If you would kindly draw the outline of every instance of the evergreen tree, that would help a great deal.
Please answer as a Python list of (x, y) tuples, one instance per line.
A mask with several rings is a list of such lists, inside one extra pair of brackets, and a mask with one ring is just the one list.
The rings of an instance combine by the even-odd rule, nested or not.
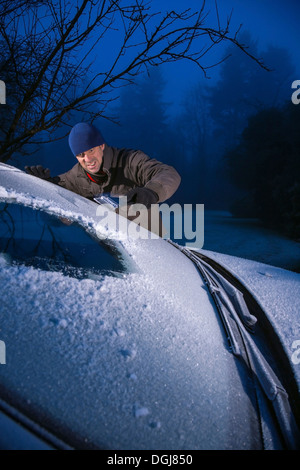
[(247, 43), (252, 52), (256, 55), (261, 55), (269, 70), (262, 69), (251, 62), (248, 57), (229, 46), (225, 55), (231, 56), (221, 64), (219, 81), (209, 89), (209, 95), (210, 111), (220, 143), (227, 149), (237, 144), (240, 134), (246, 126), (248, 118), (264, 108), (282, 105), (288, 98), (287, 94), (290, 90), (290, 84), (295, 70), (287, 50), (270, 45), (265, 51), (259, 52), (257, 45), (251, 38), (251, 34), (247, 32), (240, 36), (241, 43)]
[[(252, 40), (250, 33), (246, 32), (239, 36), (240, 42), (248, 45), (250, 50), (254, 55), (261, 56), (270, 70), (266, 71), (250, 61), (249, 57), (231, 46), (227, 49), (226, 53), (229, 57), (220, 66), (219, 80), (211, 86), (204, 86), (200, 82), (187, 99), (188, 103), (185, 108), (181, 121), (185, 129), (184, 134), (197, 132), (198, 140), (194, 135), (194, 142), (191, 165), (197, 172), (197, 165), (201, 162), (200, 173), (206, 181), (206, 185), (199, 181), (199, 193), (202, 195), (204, 189), (204, 200), (210, 207), (224, 209), (228, 209), (233, 199), (237, 197), (237, 186), (232, 184), (228, 176), (228, 170), (224, 157), (225, 153), (238, 145), (241, 134), (247, 125), (249, 117), (253, 116), (259, 111), (272, 106), (278, 106), (283, 103), (289, 98), (291, 81), (294, 69), (287, 50), (270, 45), (265, 52), (259, 53), (257, 44)], [(205, 151), (203, 147), (203, 131), (205, 135)], [(198, 122), (202, 122), (200, 130)]]
[(245, 195), (233, 205), (233, 211), (237, 216), (245, 215), (246, 206), (249, 214), (258, 217), (267, 225), (280, 230), (295, 238), (300, 238), (300, 113), (295, 105), (289, 103), (281, 109), (271, 108), (262, 111), (249, 119), (249, 123), (242, 135), (240, 143), (234, 150), (228, 152), (227, 157), (229, 172), (232, 181)]
[(133, 148), (139, 148), (153, 158), (166, 160), (165, 155), (168, 130), (166, 112), (166, 104), (163, 100), (164, 90), (165, 84), (162, 73), (159, 68), (153, 68), (148, 75), (144, 76), (134, 85), (123, 87), (115, 114), (119, 122), (119, 126), (114, 126), (113, 134), (109, 133), (113, 141), (112, 144), (117, 146)]

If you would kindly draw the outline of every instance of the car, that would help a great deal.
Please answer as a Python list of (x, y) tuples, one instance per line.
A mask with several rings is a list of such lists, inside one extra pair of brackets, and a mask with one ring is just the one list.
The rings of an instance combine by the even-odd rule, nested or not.
[(299, 449), (299, 368), (297, 359), (299, 334), (298, 312), (300, 275), (278, 268), (201, 249), (189, 248), (162, 237), (122, 237), (111, 223), (118, 215), (108, 206), (105, 218), (99, 214), (99, 204), (6, 164), (0, 164), (1, 266), (1, 304), (0, 339), (3, 347), (0, 359), (0, 448), (5, 449), (77, 449), (170, 451), (264, 449)]

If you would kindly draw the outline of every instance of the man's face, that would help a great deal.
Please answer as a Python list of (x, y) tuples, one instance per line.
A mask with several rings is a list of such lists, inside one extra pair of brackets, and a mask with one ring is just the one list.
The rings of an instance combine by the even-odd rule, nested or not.
[(81, 154), (77, 155), (76, 157), (81, 166), (89, 173), (94, 174), (98, 172), (100, 170), (102, 163), (105, 144), (101, 145), (93, 148), (81, 153)]

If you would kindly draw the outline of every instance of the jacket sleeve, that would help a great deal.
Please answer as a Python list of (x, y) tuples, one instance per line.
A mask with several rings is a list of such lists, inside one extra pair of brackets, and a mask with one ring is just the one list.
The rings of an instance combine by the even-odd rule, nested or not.
[(152, 190), (157, 194), (159, 198), (158, 202), (163, 202), (172, 196), (178, 188), (182, 179), (175, 168), (166, 164), (162, 163), (155, 159), (150, 159), (147, 155), (140, 151), (134, 151), (128, 155), (128, 169), (131, 174), (131, 178), (136, 182), (138, 186), (146, 187)]
[(71, 191), (79, 193), (78, 192), (78, 191), (75, 184), (74, 183), (76, 180), (75, 175), (77, 171), (77, 163), (75, 166), (68, 171), (55, 177), (56, 179), (56, 184), (65, 188)]

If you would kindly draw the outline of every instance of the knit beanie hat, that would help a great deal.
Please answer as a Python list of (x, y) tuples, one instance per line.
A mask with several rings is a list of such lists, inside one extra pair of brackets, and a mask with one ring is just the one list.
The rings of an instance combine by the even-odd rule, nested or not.
[(101, 145), (105, 143), (102, 135), (98, 129), (92, 125), (88, 123), (81, 122), (76, 124), (72, 129), (69, 135), (69, 145), (75, 157), (76, 156), (90, 149)]

